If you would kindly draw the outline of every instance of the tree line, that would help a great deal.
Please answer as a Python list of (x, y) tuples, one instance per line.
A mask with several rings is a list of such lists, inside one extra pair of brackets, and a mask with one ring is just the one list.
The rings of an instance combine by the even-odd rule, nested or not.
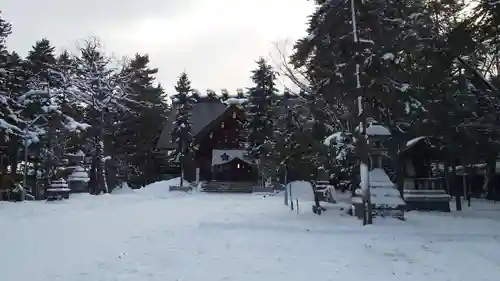
[(94, 194), (109, 192), (113, 186), (106, 177), (105, 162), (109, 161), (126, 178), (146, 183), (154, 179), (151, 160), (154, 146), (161, 129), (158, 120), (163, 120), (168, 108), (163, 87), (157, 82), (155, 76), (159, 69), (151, 68), (148, 54), (137, 54), (132, 57), (119, 60), (114, 59), (105, 52), (97, 39), (91, 38), (81, 43), (76, 53), (63, 52), (56, 54), (54, 47), (48, 39), (41, 39), (35, 43), (25, 58), (7, 48), (6, 40), (12, 31), (11, 24), (0, 16), (0, 172), (2, 189), (7, 189), (20, 182), (19, 172), (26, 166), (30, 175), (35, 175), (31, 186), (34, 197), (39, 197), (40, 189), (48, 187), (50, 181), (58, 177), (58, 169), (68, 153), (74, 153), (80, 150), (90, 158), (90, 192)]

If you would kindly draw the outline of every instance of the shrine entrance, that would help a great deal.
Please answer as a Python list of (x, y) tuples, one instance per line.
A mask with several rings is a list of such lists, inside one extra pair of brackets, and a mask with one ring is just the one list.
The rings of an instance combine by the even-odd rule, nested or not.
[(256, 181), (258, 177), (257, 168), (253, 160), (246, 158), (244, 150), (213, 150), (212, 163), (212, 180), (216, 181), (233, 182), (252, 182)]

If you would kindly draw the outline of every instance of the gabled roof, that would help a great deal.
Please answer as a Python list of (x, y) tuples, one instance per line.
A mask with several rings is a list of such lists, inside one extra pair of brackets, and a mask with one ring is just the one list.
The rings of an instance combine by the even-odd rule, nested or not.
[[(242, 106), (235, 103), (229, 103), (229, 105), (224, 103), (219, 100), (202, 99), (194, 105), (191, 111), (191, 117), (192, 135), (195, 137), (214, 121), (225, 113), (227, 109)], [(176, 111), (172, 110), (167, 117), (167, 119), (158, 141), (156, 149), (162, 150), (163, 149), (175, 149), (176, 147), (174, 143), (172, 143), (172, 138), (171, 133), (173, 129), (173, 120), (175, 120)], [(287, 106), (291, 108), (298, 105), (303, 104), (303, 100), (294, 96), (280, 99), (277, 109), (277, 115), (285, 115), (287, 111)], [(301, 107), (300, 108), (296, 108), (293, 110), (306, 110), (306, 107)]]
[[(191, 132), (194, 137), (204, 128), (208, 125), (214, 120), (224, 113), (227, 107), (226, 105), (217, 100), (213, 101), (202, 101), (195, 104), (191, 110)], [(174, 126), (173, 122), (175, 119), (176, 113), (173, 109), (167, 117), (167, 121), (164, 126), (157, 144), (157, 149), (174, 149), (175, 145), (172, 141), (171, 133)]]

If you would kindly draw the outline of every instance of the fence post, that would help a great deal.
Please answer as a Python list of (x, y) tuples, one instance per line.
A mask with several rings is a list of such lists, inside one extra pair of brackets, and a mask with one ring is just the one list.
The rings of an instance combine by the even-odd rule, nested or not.
[(288, 205), (288, 188), (286, 184), (285, 185), (284, 200), (284, 204), (287, 205)]

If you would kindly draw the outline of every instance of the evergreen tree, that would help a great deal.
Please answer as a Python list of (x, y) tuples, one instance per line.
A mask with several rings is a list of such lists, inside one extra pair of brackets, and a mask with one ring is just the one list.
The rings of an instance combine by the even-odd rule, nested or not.
[(94, 39), (89, 39), (80, 49), (80, 55), (74, 58), (74, 74), (71, 81), (72, 87), (78, 89), (78, 95), (73, 95), (74, 101), (85, 104), (87, 108), (85, 118), (92, 127), (91, 133), (92, 167), (90, 174), (90, 183), (91, 193), (96, 194), (105, 193), (109, 192), (105, 172), (105, 163), (109, 158), (108, 150), (111, 149), (104, 141), (113, 116), (119, 112), (130, 111), (127, 107), (127, 103), (131, 101), (130, 97), (131, 93), (128, 86), (129, 78), (124, 71), (112, 67), (110, 58), (105, 55), (101, 49), (100, 42)]
[[(423, 1), (381, 1), (356, 2), (357, 11), (356, 34), (353, 39), (352, 31), (350, 1), (334, 3), (316, 0), (317, 7), (309, 22), (308, 37), (297, 42), (292, 60), (296, 67), (305, 67), (308, 78), (312, 81), (315, 93), (322, 96), (328, 107), (343, 104), (343, 111), (332, 110), (338, 119), (347, 112), (357, 112), (356, 96), (360, 95), (364, 96), (365, 113), (382, 121), (390, 126), (401, 116), (405, 115), (405, 103), (414, 103), (415, 99), (427, 99), (421, 95), (433, 90), (430, 84), (423, 83), (423, 79), (430, 70), (429, 57), (433, 52), (437, 38), (432, 28), (432, 21)], [(359, 72), (355, 65), (360, 65)], [(364, 91), (358, 90), (359, 85)], [(356, 45), (354, 39), (358, 40)]]
[(221, 100), (224, 101), (228, 100), (229, 98), (229, 91), (226, 89), (222, 89), (221, 92)]
[(182, 173), (180, 185), (182, 189), (183, 183), (184, 171), (184, 167), (193, 149), (192, 143), (193, 137), (191, 133), (191, 113), (190, 111), (196, 101), (192, 96), (192, 92), (191, 83), (188, 77), (187, 73), (183, 72), (179, 77), (175, 89), (177, 93), (172, 96), (172, 100), (174, 108), (176, 111), (176, 116), (174, 122), (174, 127), (172, 133), (172, 139), (177, 147), (176, 155), (178, 155), (181, 166)]
[(199, 101), (202, 99), (201, 95), (199, 90), (195, 89), (192, 89), (191, 92), (191, 96), (194, 100)]
[(30, 76), (28, 86), (28, 93), (23, 97), (26, 107), (23, 114), (27, 120), (31, 123), (35, 122), (39, 124), (43, 122), (47, 124), (47, 132), (42, 139), (39, 147), (43, 164), (43, 183), (45, 188), (49, 187), (50, 181), (54, 171), (56, 155), (61, 156), (63, 155), (61, 139), (63, 136), (58, 132), (61, 119), (58, 113), (62, 105), (66, 103), (66, 97), (60, 92), (60, 76), (56, 71), (56, 60), (54, 50), (55, 49), (47, 39), (43, 39), (36, 42), (28, 54), (26, 61), (26, 68)]
[(246, 132), (247, 149), (250, 154), (256, 157), (266, 155), (271, 151), (271, 146), (266, 149), (265, 145), (272, 146), (273, 136), (273, 119), (275, 116), (274, 108), (275, 109), (274, 103), (276, 95), (278, 91), (275, 84), (276, 74), (272, 68), (263, 57), (257, 61), (257, 69), (253, 70), (251, 78), (255, 85), (249, 89), (248, 106), (248, 119), (246, 125)]
[(136, 54), (125, 69), (126, 75), (129, 79), (129, 86), (133, 94), (129, 97), (135, 102), (128, 104), (128, 108), (133, 110), (134, 114), (118, 115), (120, 123), (118, 132), (110, 136), (115, 143), (115, 157), (121, 160), (123, 168), (128, 170), (123, 172), (131, 179), (138, 181), (142, 184), (148, 184), (157, 178), (155, 166), (153, 162), (153, 149), (158, 137), (161, 132), (162, 124), (157, 120), (164, 120), (167, 107), (163, 87), (154, 85), (155, 79), (158, 69), (149, 67), (150, 60), (148, 55), (142, 55)]
[(212, 101), (219, 100), (219, 98), (215, 92), (215, 91), (211, 89), (207, 89), (206, 93), (207, 97), (207, 99)]
[(0, 133), (20, 133), (14, 119), (15, 119), (16, 114), (14, 114), (15, 102), (12, 98), (12, 90), (9, 82), (15, 74), (9, 69), (12, 58), (6, 47), (6, 39), (12, 32), (11, 24), (4, 20), (0, 13), (0, 129)]
[[(433, 28), (433, 23), (424, 1), (405, 0), (401, 1), (354, 1), (356, 10), (351, 11), (351, 1), (337, 2), (316, 0), (316, 9), (309, 21), (308, 36), (298, 41), (295, 46), (292, 61), (295, 67), (304, 69), (307, 80), (311, 82), (308, 105), (315, 121), (313, 133), (316, 139), (336, 131), (344, 131), (339, 128), (349, 126), (354, 133), (353, 124), (357, 124), (368, 117), (373, 117), (385, 124), (394, 131), (397, 124), (403, 120), (408, 120), (424, 111), (421, 105), (433, 95), (438, 94), (431, 72), (433, 67), (431, 62), (438, 42), (438, 35)], [(362, 142), (357, 142), (357, 156), (367, 164), (367, 151)], [(358, 117), (358, 96), (362, 97), (363, 114)], [(355, 21), (351, 20), (354, 13)]]
[(55, 48), (51, 44), (49, 40), (44, 38), (35, 43), (35, 44), (29, 52), (27, 58), (28, 64), (28, 68), (30, 71), (33, 76), (43, 75), (40, 73), (44, 72), (46, 76), (47, 69), (53, 69), (56, 64), (56, 58), (54, 52)]
[(239, 88), (237, 89), (236, 90), (237, 96), (235, 97), (240, 98), (245, 98), (245, 93), (243, 89)]

